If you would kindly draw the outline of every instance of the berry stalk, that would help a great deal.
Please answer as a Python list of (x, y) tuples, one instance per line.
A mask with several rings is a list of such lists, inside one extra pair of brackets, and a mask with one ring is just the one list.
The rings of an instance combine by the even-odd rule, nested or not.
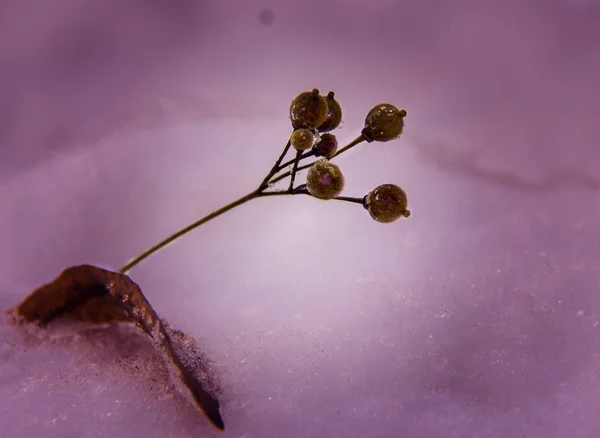
[(291, 143), (288, 139), (288, 141), (282, 152), (280, 156), (271, 170), (263, 180), (256, 191), (260, 192), (267, 188), (270, 182), (269, 180), (277, 173), (280, 165), (291, 146)]
[(300, 151), (297, 151), (295, 159), (294, 158), (293, 169), (291, 175), (290, 183), (288, 191), (291, 193), (293, 191), (296, 174), (298, 171), (298, 164), (302, 155), (302, 151), (298, 150)]
[(176, 240), (180, 237), (197, 228), (207, 222), (223, 214), (232, 209), (260, 196), (267, 195), (257, 190), (251, 192), (211, 213), (183, 228), (150, 248), (131, 260), (118, 271), (121, 273), (126, 273), (141, 262), (158, 251)]
[[(346, 202), (355, 203), (363, 205), (364, 201), (364, 198), (350, 197), (342, 196), (338, 196), (332, 199)], [(307, 195), (314, 197), (306, 188), (304, 184), (304, 187), (299, 186), (295, 191), (294, 189), (294, 195), (298, 194), (302, 194)]]

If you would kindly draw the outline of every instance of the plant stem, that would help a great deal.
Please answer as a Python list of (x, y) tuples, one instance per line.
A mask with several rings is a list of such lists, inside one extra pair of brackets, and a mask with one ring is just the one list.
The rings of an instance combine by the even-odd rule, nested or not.
[(337, 152), (332, 158), (332, 159), (338, 156), (347, 151), (353, 147), (365, 141), (365, 138), (361, 135), (354, 140), (339, 150)]
[[(336, 197), (331, 199), (341, 201), (354, 203), (363, 204), (363, 198), (349, 197), (341, 196)], [(305, 187), (299, 186), (292, 194), (296, 195), (297, 194), (301, 194), (308, 195), (314, 197)]]
[[(355, 146), (361, 143), (366, 139), (361, 135), (338, 151), (331, 159), (336, 157), (349, 150)], [(270, 181), (269, 180), (269, 184), (274, 184), (284, 179), (290, 175), (290, 173), (286, 173), (279, 175)], [(314, 162), (297, 167), (296, 172), (309, 168)], [(284, 169), (282, 164), (281, 168), (274, 173), (268, 178), (272, 178), (278, 171)], [(301, 157), (301, 159), (311, 156), (315, 154), (306, 154)], [(287, 165), (292, 163), (288, 162)]]
[(363, 198), (349, 197), (343, 196), (339, 196), (333, 199), (337, 200), (360, 204), (362, 205), (363, 203)]
[(256, 192), (261, 192), (268, 187), (270, 180), (280, 169), (280, 165), (283, 159), (287, 153), (291, 145), (290, 139), (288, 141), (282, 152), (280, 156), (271, 170), (263, 180), (259, 186)]
[[(284, 163), (279, 165), (276, 171), (276, 173), (280, 171), (293, 164), (296, 160), (296, 158), (294, 158)], [(312, 156), (314, 156), (314, 152), (315, 151), (311, 150), (306, 152), (301, 155), (299, 161), (301, 161)]]
[(297, 151), (293, 166), (290, 183), (288, 191), (291, 193), (293, 190), (293, 188), (298, 167), (298, 164), (302, 155), (302, 151)]
[(131, 260), (118, 271), (122, 273), (126, 273), (141, 262), (164, 247), (178, 239), (180, 237), (207, 222), (215, 218), (232, 209), (260, 196), (267, 195), (261, 193), (257, 190), (256, 190), (242, 197), (237, 200), (230, 203), (211, 213), (183, 228), (150, 248)]

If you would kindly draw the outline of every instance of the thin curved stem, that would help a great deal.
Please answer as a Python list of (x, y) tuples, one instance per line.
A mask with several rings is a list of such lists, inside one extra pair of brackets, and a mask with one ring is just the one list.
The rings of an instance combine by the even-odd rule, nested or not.
[[(331, 200), (335, 200), (353, 203), (363, 204), (363, 198), (350, 197), (342, 196), (338, 196), (336, 197), (331, 199)], [(292, 193), (293, 195), (300, 194), (307, 195), (316, 198), (316, 197), (311, 194), (307, 189), (303, 187), (301, 189), (300, 186)]]
[(302, 151), (297, 151), (293, 166), (290, 183), (288, 190), (290, 192), (294, 191), (293, 190), (295, 179), (298, 167), (298, 164), (302, 155)]
[(337, 200), (347, 202), (360, 204), (363, 205), (363, 198), (349, 197), (343, 196), (339, 196), (333, 199)]
[(366, 141), (365, 140), (364, 136), (360, 135), (354, 140), (336, 152), (336, 153), (332, 158), (332, 159), (338, 156), (364, 141)]
[(287, 195), (291, 193), (285, 192), (260, 192), (256, 190), (236, 200), (207, 215), (183, 228), (161, 241), (131, 260), (118, 271), (125, 274), (137, 265), (152, 255), (171, 243), (209, 221), (225, 213), (230, 210), (243, 204), (251, 200), (264, 197)]
[(282, 161), (287, 153), (291, 145), (290, 139), (288, 141), (282, 152), (280, 156), (271, 170), (263, 180), (256, 191), (260, 192), (264, 190), (264, 189), (268, 187), (269, 181), (277, 172), (281, 170), (280, 165)]
[(118, 271), (122, 273), (126, 273), (141, 262), (158, 251), (194, 229), (211, 220), (236, 207), (241, 205), (259, 196), (261, 192), (254, 191), (238, 199), (207, 215), (185, 227), (161, 241), (131, 260)]

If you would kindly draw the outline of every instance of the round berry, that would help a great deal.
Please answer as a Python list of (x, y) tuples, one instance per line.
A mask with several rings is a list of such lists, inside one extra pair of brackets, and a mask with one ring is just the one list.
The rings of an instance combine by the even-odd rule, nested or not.
[(317, 128), (319, 132), (328, 132), (338, 127), (342, 120), (342, 110), (340, 105), (334, 96), (334, 92), (330, 91), (325, 98), (328, 106), (328, 113), (326, 118), (324, 122)]
[(364, 197), (364, 207), (368, 210), (371, 217), (376, 221), (383, 223), (391, 223), (402, 217), (410, 217), (410, 212), (407, 208), (407, 196), (404, 190), (396, 185), (390, 184), (384, 184), (377, 187)]
[(314, 140), (315, 139), (314, 135), (310, 130), (306, 129), (296, 129), (292, 134), (290, 138), (290, 142), (291, 146), (295, 149), (299, 151), (303, 151), (309, 149), (313, 146)]
[(321, 159), (313, 164), (308, 171), (307, 176), (307, 188), (310, 194), (321, 199), (331, 199), (337, 197), (342, 192), (345, 182), (344, 177), (339, 167), (325, 159)]
[(319, 94), (319, 90), (313, 89), (314, 90), (301, 93), (292, 101), (290, 108), (290, 117), (292, 125), (295, 129), (315, 129), (326, 120), (328, 113), (328, 107), (326, 99)]
[(329, 133), (325, 133), (320, 136), (320, 138), (317, 142), (313, 147), (313, 151), (315, 156), (320, 157), (324, 157), (331, 160), (337, 151), (338, 143), (335, 135)]
[(402, 134), (404, 123), (404, 118), (407, 114), (406, 110), (401, 110), (390, 104), (384, 103), (376, 106), (366, 116), (364, 129), (362, 130), (362, 134), (366, 141), (370, 142), (374, 141), (385, 142), (396, 139)]

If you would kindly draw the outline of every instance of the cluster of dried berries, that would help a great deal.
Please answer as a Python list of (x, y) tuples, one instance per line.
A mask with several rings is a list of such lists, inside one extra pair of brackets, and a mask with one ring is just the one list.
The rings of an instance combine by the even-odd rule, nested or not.
[[(296, 151), (312, 150), (311, 155), (323, 158), (310, 166), (307, 176), (306, 188), (312, 196), (322, 199), (334, 199), (340, 195), (344, 187), (344, 177), (339, 167), (329, 161), (338, 154), (336, 136), (328, 132), (339, 126), (342, 120), (342, 110), (332, 91), (323, 96), (316, 90), (300, 93), (292, 102), (290, 109), (290, 117), (294, 130), (289, 141)], [(404, 127), (404, 118), (407, 114), (405, 110), (401, 110), (390, 104), (384, 103), (376, 106), (369, 112), (365, 120), (365, 125), (360, 137), (353, 142), (352, 146), (363, 140), (369, 142), (385, 142), (396, 139), (401, 135)], [(410, 212), (407, 208), (407, 194), (398, 186), (391, 184), (385, 184), (379, 186), (362, 199), (362, 203), (374, 220), (384, 223), (393, 222), (401, 217), (409, 217)]]
[[(341, 169), (330, 161), (361, 142), (386, 142), (399, 138), (402, 133), (407, 112), (387, 103), (377, 105), (367, 113), (363, 130), (357, 138), (339, 150), (336, 135), (329, 133), (342, 123), (342, 110), (332, 90), (325, 97), (316, 89), (299, 94), (291, 103), (289, 113), (293, 131), (282, 153), (270, 171), (255, 190), (250, 193), (189, 225), (163, 240), (127, 263), (120, 271), (125, 273), (142, 261), (175, 240), (210, 220), (250, 200), (262, 197), (286, 195), (307, 195), (324, 200), (332, 199), (362, 204), (374, 220), (383, 223), (391, 223), (402, 217), (410, 217), (410, 212), (407, 208), (407, 196), (403, 189), (393, 184), (382, 184), (362, 198), (340, 196), (343, 190), (345, 181)], [(298, 172), (307, 169), (306, 183), (294, 186)], [(285, 178), (291, 178), (286, 190), (272, 189), (276, 184)], [(282, 162), (291, 147), (297, 152), (295, 158), (286, 162)], [(300, 166), (301, 161), (316, 157), (313, 162)]]

